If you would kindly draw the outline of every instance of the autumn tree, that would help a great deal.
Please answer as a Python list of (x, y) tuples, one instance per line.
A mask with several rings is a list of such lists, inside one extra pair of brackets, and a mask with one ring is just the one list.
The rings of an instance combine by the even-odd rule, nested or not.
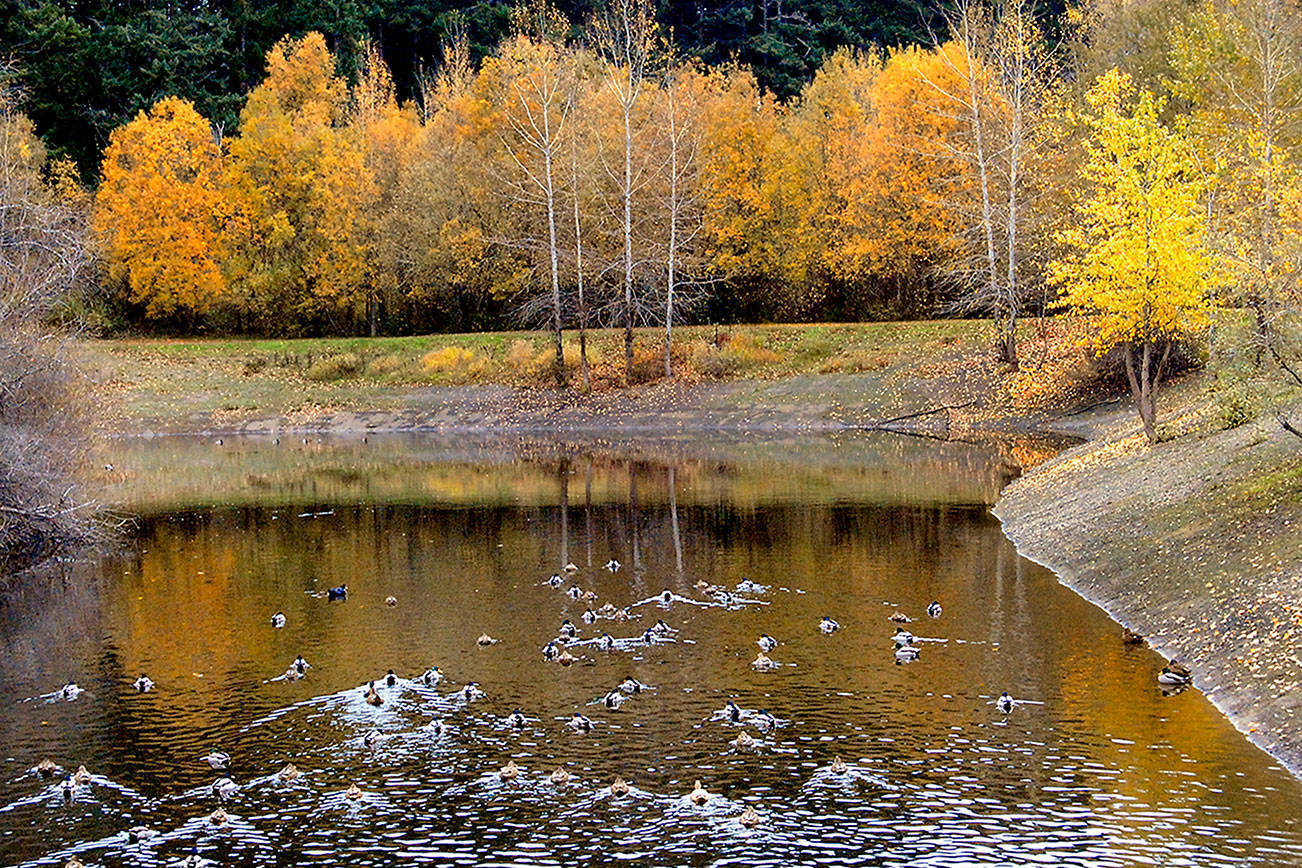
[(1128, 76), (1115, 70), (1103, 75), (1087, 95), (1088, 109), (1082, 119), (1088, 132), (1086, 161), (1079, 171), (1085, 188), (1077, 205), (1074, 224), (1057, 235), (1069, 253), (1049, 265), (1050, 280), (1061, 288), (1061, 305), (1073, 313), (1091, 317), (1094, 327), (1092, 347), (1099, 356), (1119, 348), (1134, 399), (1149, 442), (1156, 442), (1156, 396), (1168, 368), (1174, 346), (1206, 326), (1214, 277), (1214, 261), (1204, 247), (1205, 215), (1198, 200), (1205, 187), (1184, 132), (1162, 123), (1163, 101), (1146, 90), (1136, 91)]
[(159, 319), (179, 312), (191, 316), (201, 314), (225, 295), (227, 287), (222, 270), (221, 232), (225, 208), (222, 186), (223, 160), (210, 127), (189, 102), (170, 96), (112, 133), (102, 169), (102, 181), (96, 197), (94, 225), (101, 242), (110, 277), (127, 285), (130, 302), (144, 305), (147, 318)]

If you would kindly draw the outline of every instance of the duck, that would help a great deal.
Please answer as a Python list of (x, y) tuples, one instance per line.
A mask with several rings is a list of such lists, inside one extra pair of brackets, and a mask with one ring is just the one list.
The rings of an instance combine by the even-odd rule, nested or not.
[(622, 565), (619, 561), (612, 558), (604, 565), (607, 570), (613, 573), (618, 572)]
[(561, 653), (561, 649), (554, 640), (549, 640), (542, 649), (542, 655), (545, 661), (553, 662), (557, 660)]
[(344, 794), (346, 798), (352, 801), (358, 801), (362, 799), (364, 794), (357, 784), (353, 783), (349, 787)]
[(742, 715), (742, 711), (740, 707), (735, 704), (732, 700), (728, 700), (725, 704), (723, 711), (726, 718), (733, 723), (737, 723), (741, 721)]
[(283, 676), (284, 680), (293, 682), (298, 680), (303, 677), (297, 669), (292, 664), (286, 671)]
[(507, 764), (499, 770), (499, 777), (503, 780), (512, 780), (516, 778), (520, 775), (520, 770), (513, 760), (508, 760)]
[(940, 617), (942, 613), (942, 607), (938, 600), (933, 600), (928, 606), (926, 610), (927, 615), (932, 618), (935, 619)]
[(327, 589), (327, 600), (345, 600), (348, 593), (348, 589), (346, 584), (345, 584)]
[(571, 575), (579, 571), (579, 567), (571, 562), (566, 564), (563, 568), (563, 570), (567, 575)]
[(831, 773), (838, 775), (844, 775), (848, 770), (848, 766), (839, 755), (834, 757), (833, 761), (830, 767)]
[(738, 818), (739, 824), (747, 828), (755, 828), (761, 821), (760, 815), (755, 810), (752, 806), (748, 806)]
[(615, 649), (615, 639), (608, 632), (604, 632), (598, 641), (598, 647), (604, 651), (609, 651)]
[(620, 796), (627, 795), (631, 789), (630, 785), (621, 777), (617, 776), (609, 787), (612, 796)]
[(433, 687), (443, 680), (444, 676), (438, 666), (431, 666), (421, 675), (421, 681), (427, 686)]
[(1169, 665), (1163, 667), (1156, 680), (1161, 684), (1171, 686), (1182, 686), (1190, 684), (1192, 679), (1190, 674), (1180, 672)]
[(894, 652), (894, 656), (897, 663), (905, 663), (912, 662), (918, 659), (920, 655), (920, 649), (915, 646), (906, 644), (904, 645), (897, 645)]
[(45, 758), (40, 761), (35, 768), (38, 774), (42, 777), (48, 779), (52, 777), (59, 770), (59, 766), (49, 759)]
[(627, 701), (627, 697), (617, 689), (609, 692), (603, 697), (603, 704), (607, 709), (618, 710), (623, 703)]
[(85, 864), (76, 856), (71, 856), (64, 864), (64, 868), (86, 868)]
[(213, 770), (224, 770), (228, 768), (230, 763), (230, 757), (227, 753), (217, 750), (213, 750), (206, 754), (203, 758)]
[(582, 600), (588, 603), (596, 602), (599, 598), (599, 596), (594, 590), (588, 590), (583, 592), (582, 596)]
[(300, 772), (295, 765), (291, 763), (287, 763), (276, 775), (277, 779), (283, 782), (291, 782), (299, 778)]
[(363, 736), (363, 743), (368, 747), (372, 747), (377, 744), (381, 737), (381, 733), (376, 729), (371, 729)]
[(561, 651), (556, 660), (561, 666), (566, 667), (573, 665), (578, 659), (566, 649)]
[(437, 738), (442, 736), (445, 730), (445, 729), (442, 719), (436, 717), (426, 724), (425, 729), (431, 733)]
[(579, 600), (584, 594), (583, 590), (577, 586), (571, 586), (566, 593), (572, 600)]
[(910, 645), (914, 643), (915, 639), (914, 635), (910, 632), (901, 628), (897, 628), (892, 638), (897, 646)]
[(1000, 712), (1006, 715), (1010, 713), (1014, 709), (1015, 702), (1008, 692), (1004, 691), (996, 701), (996, 706)]
[(651, 628), (647, 628), (640, 638), (642, 643), (646, 645), (654, 645), (658, 637)]
[(840, 629), (840, 624), (826, 615), (820, 620), (819, 629), (825, 634), (830, 634), (835, 632)]
[(591, 625), (598, 619), (598, 615), (589, 607), (581, 616), (581, 618), (585, 624)]
[(575, 638), (578, 633), (577, 629), (570, 619), (564, 619), (562, 622), (558, 631), (558, 635), (565, 638)]
[(761, 651), (751, 663), (752, 668), (759, 671), (763, 671), (776, 668), (780, 665), (774, 661)]
[(564, 578), (558, 574), (554, 574), (544, 583), (553, 588), (558, 588), (564, 582)]
[(677, 629), (671, 627), (662, 619), (658, 619), (655, 625), (651, 627), (652, 632), (659, 636), (671, 636), (679, 632)]
[(510, 713), (505, 719), (505, 723), (510, 727), (516, 729), (522, 729), (527, 725), (527, 721), (521, 710), (517, 708)]
[(305, 675), (307, 670), (313, 667), (299, 654), (292, 663), (291, 668), (295, 670), (300, 676)]
[(61, 795), (65, 801), (71, 801), (75, 795), (76, 785), (71, 774), (64, 779), (60, 785)]
[(893, 614), (889, 616), (889, 620), (896, 623), (911, 623), (913, 619), (902, 612), (897, 610)]
[(694, 786), (687, 799), (694, 804), (699, 806), (707, 803), (712, 796), (703, 786), (701, 781), (698, 779), (694, 781)]
[(666, 604), (671, 603), (673, 599), (673, 593), (669, 589), (665, 589), (660, 596), (661, 601)]
[(133, 683), (134, 689), (138, 692), (147, 692), (153, 689), (155, 684), (146, 674), (142, 673)]
[(1169, 662), (1168, 667), (1170, 670), (1178, 675), (1184, 676), (1190, 678), (1192, 677), (1192, 672), (1190, 668), (1179, 661), (1174, 659)]
[(136, 844), (156, 837), (159, 833), (155, 830), (143, 825), (130, 827), (124, 834), (129, 844)]
[(207, 819), (210, 824), (216, 826), (223, 826), (228, 822), (229, 818), (223, 808), (219, 807), (208, 815)]
[(475, 642), (481, 647), (486, 647), (497, 643), (499, 640), (493, 638), (486, 633), (482, 633)]
[(1127, 645), (1140, 645), (1144, 644), (1145, 640), (1144, 636), (1127, 628), (1123, 627), (1122, 634), (1123, 643)]
[(608, 602), (600, 607), (597, 612), (601, 617), (612, 618), (617, 614), (617, 609), (613, 604)]
[(744, 728), (735, 739), (729, 743), (731, 746), (740, 751), (749, 751), (755, 749), (757, 742)]
[(576, 710), (566, 725), (578, 732), (586, 733), (591, 732), (593, 725), (592, 720)]
[(485, 693), (479, 688), (478, 683), (473, 681), (467, 683), (463, 688), (455, 693), (454, 697), (467, 702), (473, 701), (484, 697)]
[(630, 676), (626, 678), (618, 685), (618, 689), (622, 692), (631, 695), (639, 694), (644, 690), (650, 689), (649, 686)]
[(86, 692), (74, 682), (70, 681), (59, 690), (59, 697), (67, 701), (74, 701), (81, 693)]
[(559, 767), (553, 771), (549, 777), (550, 781), (555, 784), (562, 784), (570, 782), (573, 776), (565, 767)]
[(92, 776), (84, 764), (78, 767), (71, 777), (74, 784), (80, 786), (89, 785), (92, 781)]
[(396, 607), (398, 602), (396, 597), (392, 595), (386, 596), (385, 603), (386, 607)]
[(364, 695), (366, 703), (378, 707), (382, 705), (384, 701), (383, 697), (379, 694), (374, 685), (374, 682), (369, 682)]
[(769, 730), (777, 727), (778, 722), (777, 718), (765, 709), (761, 708), (754, 716), (755, 724), (763, 733)]
[(397, 685), (398, 679), (394, 670), (393, 669), (388, 669), (384, 680), (387, 687), (394, 687)]
[(220, 777), (212, 784), (212, 792), (214, 796), (220, 800), (224, 800), (238, 791), (239, 787), (230, 777)]
[(270, 621), (273, 628), (279, 629), (284, 627), (287, 621), (286, 617), (282, 611), (278, 611), (271, 617)]
[(775, 649), (779, 642), (768, 634), (762, 634), (756, 644), (760, 647), (761, 651), (766, 653)]
[(628, 607), (624, 607), (616, 610), (612, 616), (613, 620), (620, 621), (628, 621), (633, 619), (633, 615), (629, 611)]

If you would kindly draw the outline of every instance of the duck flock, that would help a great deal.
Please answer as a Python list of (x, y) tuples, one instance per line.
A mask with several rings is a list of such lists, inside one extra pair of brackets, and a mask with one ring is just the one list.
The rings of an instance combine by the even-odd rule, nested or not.
[[(593, 655), (671, 645), (680, 641), (680, 631), (658, 616), (652, 624), (645, 613), (681, 606), (716, 607), (733, 610), (770, 605), (769, 587), (746, 579), (731, 589), (700, 581), (694, 597), (668, 590), (619, 608), (576, 582), (579, 567), (568, 563), (563, 570), (538, 583), (586, 607), (578, 621), (562, 617), (555, 635), (538, 639), (543, 662), (565, 667), (592, 663)], [(362, 686), (317, 700), (348, 705), (360, 702), (376, 710), (397, 702), (409, 691), (433, 701), (436, 709), (420, 727), (422, 736), (441, 740), (453, 734), (455, 715), (488, 693), (477, 681), (467, 680), (450, 690), (451, 679), (435, 664), (419, 673), (402, 677), (392, 669)], [(224, 804), (247, 786), (298, 783), (305, 773), (291, 762), (240, 783), (234, 778), (232, 756), (216, 747), (197, 759), (216, 775), (204, 796), (216, 803), (212, 810), (192, 822), (217, 830), (232, 823)], [(93, 787), (109, 787), (136, 798), (139, 794), (80, 765), (70, 772), (47, 757), (28, 773), (49, 783), (45, 792), (27, 801), (56, 798), (69, 803), (85, 797)], [(764, 737), (788, 723), (763, 708), (744, 708), (730, 698), (709, 719), (739, 731), (728, 747), (739, 752), (754, 752), (763, 744), (749, 729)], [(710, 791), (698, 778), (689, 791), (673, 796), (689, 806), (723, 805), (730, 822), (752, 830), (766, 822), (763, 805), (733, 803)], [(522, 731), (551, 719), (574, 735), (584, 736), (603, 724), (580, 709), (558, 716), (516, 708), (498, 722), (507, 730)], [(911, 626), (914, 619), (898, 609), (887, 618), (896, 627), (890, 637), (895, 664), (906, 665), (921, 658), (925, 643), (945, 643), (948, 639), (915, 635)], [(561, 787), (580, 783), (564, 764), (550, 770), (529, 771), (511, 758), (503, 767), (482, 772), (503, 785), (529, 780)], [(655, 687), (626, 675), (589, 703), (603, 714), (655, 694)], [(822, 778), (884, 783), (881, 779), (837, 757), (815, 774)], [(782, 642), (763, 632), (755, 638), (758, 652), (749, 666), (761, 673), (790, 665), (771, 658)], [(641, 792), (626, 775), (616, 775), (596, 786), (601, 798), (621, 799)], [(1173, 660), (1156, 678), (1165, 690), (1181, 690), (1192, 682), (1190, 670)], [(267, 678), (267, 682), (294, 682), (308, 677), (314, 666), (298, 654), (281, 674)], [(1019, 705), (1041, 703), (1003, 693), (989, 702), (1000, 715), (1011, 715)], [(33, 699), (73, 702), (87, 692), (71, 681), (58, 690)], [(145, 844), (161, 833), (147, 826), (132, 826), (119, 834), (129, 844)], [(340, 793), (344, 804), (363, 809), (369, 794), (355, 782)], [(841, 624), (826, 614), (808, 628), (831, 637), (841, 632)], [(371, 727), (360, 737), (361, 744), (371, 749), (394, 735)], [(349, 594), (346, 584), (313, 595), (345, 605)], [(133, 690), (143, 693), (155, 690), (155, 682), (143, 672), (130, 684)], [(290, 622), (282, 610), (269, 616), (270, 629), (285, 630)], [(194, 851), (176, 864), (190, 867), (213, 864)], [(938, 599), (925, 608), (926, 619), (940, 622), (944, 610)], [(484, 632), (475, 642), (481, 648), (489, 648), (500, 641)], [(66, 861), (67, 868), (79, 868), (84, 864), (76, 854)], [(1143, 639), (1127, 630), (1123, 639), (1128, 643), (1142, 643)], [(613, 559), (604, 568), (614, 574), (623, 566)], [(383, 601), (387, 607), (399, 605), (392, 595)]]

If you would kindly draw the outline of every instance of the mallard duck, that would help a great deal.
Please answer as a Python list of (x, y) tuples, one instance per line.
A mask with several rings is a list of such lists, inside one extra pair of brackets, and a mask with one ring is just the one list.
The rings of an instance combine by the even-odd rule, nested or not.
[(647, 628), (641, 636), (640, 641), (646, 645), (653, 645), (659, 637), (655, 634), (651, 628)]
[(558, 631), (558, 635), (565, 638), (573, 638), (577, 636), (578, 632), (576, 627), (570, 619), (564, 619), (562, 622)]
[(214, 826), (223, 826), (228, 822), (229, 818), (223, 808), (219, 807), (208, 815), (207, 819), (210, 824)]
[(723, 712), (726, 718), (733, 723), (739, 723), (742, 717), (742, 709), (731, 700), (727, 700)]
[(427, 686), (433, 687), (443, 680), (444, 676), (439, 667), (435, 666), (431, 666), (421, 675), (421, 681)]
[(517, 708), (510, 713), (505, 719), (506, 725), (517, 730), (523, 728), (527, 725), (527, 721), (521, 710)]
[(306, 661), (300, 653), (295, 659), (290, 666), (300, 675), (305, 675), (307, 670), (313, 667)]
[(776, 668), (780, 665), (774, 661), (761, 651), (752, 662), (751, 667), (756, 670), (761, 671), (768, 670)]
[(59, 697), (67, 701), (73, 701), (85, 691), (74, 682), (69, 681), (59, 690)]
[(497, 643), (499, 640), (493, 638), (486, 633), (482, 633), (475, 642), (481, 647), (486, 647)]
[(440, 718), (435, 718), (425, 725), (425, 729), (431, 733), (437, 738), (442, 736), (444, 732), (444, 724)]
[(362, 799), (364, 795), (363, 792), (357, 784), (353, 783), (349, 787), (344, 794), (346, 798), (352, 801), (358, 801)]
[(386, 674), (384, 680), (387, 687), (394, 687), (398, 684), (398, 679), (394, 670), (393, 669), (389, 669)]
[(452, 695), (456, 698), (468, 702), (482, 698), (486, 695), (479, 687), (477, 683), (472, 681), (467, 683), (463, 688)]
[(270, 619), (272, 627), (278, 629), (285, 627), (286, 622), (286, 617), (282, 611), (278, 611)]
[(1168, 667), (1171, 672), (1188, 678), (1192, 678), (1192, 672), (1190, 668), (1179, 661), (1174, 659), (1169, 662)]
[(303, 677), (297, 669), (292, 664), (282, 676), (284, 680), (292, 682), (299, 680)]
[(758, 712), (754, 713), (752, 717), (754, 723), (762, 732), (766, 732), (777, 727), (779, 720), (765, 709), (761, 708)]
[(748, 751), (752, 750), (756, 747), (757, 742), (744, 728), (735, 739), (729, 744), (734, 748), (740, 751)]
[(593, 725), (592, 721), (580, 712), (575, 711), (566, 725), (578, 732), (586, 733), (591, 732)]
[(1123, 643), (1127, 645), (1142, 645), (1145, 641), (1144, 637), (1140, 634), (1133, 631), (1128, 628), (1123, 627), (1122, 633)]
[(608, 618), (613, 618), (617, 613), (616, 607), (611, 603), (604, 604), (597, 610), (599, 615)]
[(563, 568), (563, 571), (567, 574), (573, 574), (578, 572), (579, 568), (578, 566), (571, 562), (566, 564)]
[(327, 600), (345, 600), (348, 593), (348, 589), (346, 584), (345, 584), (327, 589)]
[(583, 590), (577, 586), (571, 586), (566, 593), (572, 600), (579, 600), (584, 594)]
[(912, 645), (897, 645), (894, 652), (894, 656), (897, 663), (907, 663), (912, 662), (918, 659), (920, 655), (920, 649)]
[(291, 782), (298, 779), (301, 774), (295, 765), (291, 763), (287, 763), (277, 774), (277, 779), (284, 782)]
[(823, 616), (820, 621), (819, 630), (825, 634), (830, 634), (840, 629), (839, 623), (827, 616)]
[(564, 582), (564, 578), (558, 574), (553, 574), (543, 583), (550, 587), (557, 588)]
[(585, 590), (582, 595), (582, 600), (589, 603), (595, 602), (599, 599), (599, 595), (594, 590)]
[(630, 785), (621, 777), (617, 776), (609, 787), (612, 796), (620, 796), (627, 795), (631, 789)]
[(566, 649), (561, 651), (556, 660), (561, 666), (568, 667), (577, 661), (577, 658)]
[(124, 834), (129, 844), (135, 844), (152, 839), (159, 834), (157, 831), (148, 827), (142, 825), (129, 828)]
[(603, 704), (607, 709), (618, 710), (623, 703), (627, 701), (627, 697), (617, 689), (609, 692), (603, 697)]
[(555, 784), (562, 784), (570, 782), (573, 776), (565, 767), (559, 767), (553, 771), (549, 777), (550, 781)]
[(374, 685), (374, 682), (369, 682), (364, 695), (367, 703), (373, 706), (378, 707), (382, 705), (384, 701), (383, 697), (379, 694)]
[(605, 569), (613, 573), (618, 571), (622, 565), (619, 561), (612, 558), (605, 565)]
[(834, 757), (833, 761), (830, 767), (831, 773), (838, 775), (844, 775), (848, 770), (848, 765), (838, 756)]
[(71, 801), (75, 795), (76, 785), (71, 774), (64, 779), (60, 785), (61, 795), (65, 801)]
[(147, 692), (153, 689), (155, 684), (146, 674), (142, 673), (133, 683), (134, 689), (139, 692)]
[(396, 597), (392, 595), (386, 596), (385, 603), (386, 607), (396, 607), (398, 602)]
[(896, 623), (911, 623), (913, 619), (902, 612), (897, 610), (893, 614), (889, 616), (889, 620)]
[(585, 624), (591, 625), (598, 619), (598, 615), (590, 607), (581, 616), (581, 618)]
[(612, 618), (617, 621), (628, 621), (634, 618), (627, 607), (623, 607), (616, 610)]
[(604, 632), (598, 641), (598, 647), (604, 651), (610, 651), (614, 649), (616, 644), (614, 638), (608, 632)]
[(508, 763), (499, 770), (499, 775), (502, 780), (511, 780), (517, 778), (520, 774), (520, 770), (513, 760), (508, 760)]
[(666, 604), (672, 602), (673, 598), (673, 593), (669, 589), (665, 589), (660, 596), (661, 601)]
[(542, 653), (544, 660), (553, 662), (557, 660), (561, 653), (561, 649), (554, 640), (549, 640), (543, 648)]
[(744, 827), (749, 828), (755, 828), (761, 821), (760, 815), (755, 810), (752, 806), (748, 806), (738, 818), (738, 822)]
[(915, 639), (914, 635), (910, 632), (901, 628), (897, 628), (892, 638), (896, 646), (910, 645), (914, 643)]
[(363, 743), (368, 747), (373, 747), (381, 738), (381, 733), (376, 729), (371, 729), (363, 736)]
[(59, 766), (49, 759), (45, 758), (38, 763), (35, 769), (40, 776), (47, 779), (52, 778), (55, 773), (59, 770)]
[(224, 800), (238, 791), (239, 787), (230, 777), (222, 777), (213, 782), (212, 790), (213, 795), (220, 800)]
[(1164, 667), (1157, 677), (1157, 681), (1161, 684), (1171, 686), (1181, 686), (1188, 685), (1191, 681), (1191, 675), (1177, 671), (1170, 665)]
[(777, 640), (767, 634), (762, 634), (759, 640), (757, 640), (757, 644), (763, 652), (768, 652), (774, 650), (778, 644)]
[(224, 770), (228, 768), (230, 763), (230, 756), (224, 752), (216, 750), (212, 750), (202, 758), (215, 770)]
[(658, 619), (656, 623), (650, 630), (658, 636), (671, 636), (679, 632), (670, 626), (662, 619)]
[(706, 804), (712, 796), (703, 786), (701, 781), (698, 779), (694, 781), (694, 786), (688, 797), (689, 801), (698, 806)]
[(926, 610), (928, 616), (934, 619), (939, 618), (942, 613), (942, 609), (941, 604), (937, 601), (932, 601), (928, 606)]
[(632, 677), (628, 677), (621, 682), (618, 687), (620, 691), (630, 695), (638, 694), (645, 690), (650, 689), (649, 686)]
[(1006, 715), (1010, 713), (1013, 709), (1015, 704), (1014, 700), (1006, 690), (996, 701), (996, 706), (1000, 712)]
[(92, 776), (85, 766), (80, 764), (72, 776), (73, 783), (79, 786), (89, 785), (92, 781)]
[(71, 856), (64, 864), (64, 868), (86, 868), (85, 864), (80, 859), (75, 856)]

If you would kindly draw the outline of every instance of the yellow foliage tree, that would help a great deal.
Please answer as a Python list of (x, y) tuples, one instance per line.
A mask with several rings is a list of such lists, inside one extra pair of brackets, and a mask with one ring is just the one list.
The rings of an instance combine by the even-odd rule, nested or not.
[(221, 185), (222, 157), (210, 127), (189, 102), (169, 96), (112, 133), (103, 161), (102, 182), (96, 197), (93, 224), (102, 246), (111, 278), (126, 284), (131, 302), (144, 305), (149, 318), (162, 318), (176, 313), (201, 314), (226, 294), (227, 284), (221, 270), (221, 226), (224, 209)]
[(1215, 275), (1214, 260), (1204, 248), (1204, 218), (1199, 199), (1204, 189), (1187, 137), (1161, 123), (1163, 101), (1146, 91), (1136, 91), (1129, 77), (1115, 69), (1102, 76), (1086, 96), (1089, 112), (1083, 117), (1089, 136), (1086, 142), (1087, 159), (1079, 172), (1087, 187), (1076, 207), (1076, 223), (1056, 236), (1069, 252), (1049, 267), (1050, 281), (1062, 288), (1060, 304), (1072, 312), (1092, 317), (1096, 329), (1091, 341), (1097, 355), (1120, 348), (1135, 404), (1150, 442), (1156, 442), (1156, 399), (1174, 344), (1206, 327)]

